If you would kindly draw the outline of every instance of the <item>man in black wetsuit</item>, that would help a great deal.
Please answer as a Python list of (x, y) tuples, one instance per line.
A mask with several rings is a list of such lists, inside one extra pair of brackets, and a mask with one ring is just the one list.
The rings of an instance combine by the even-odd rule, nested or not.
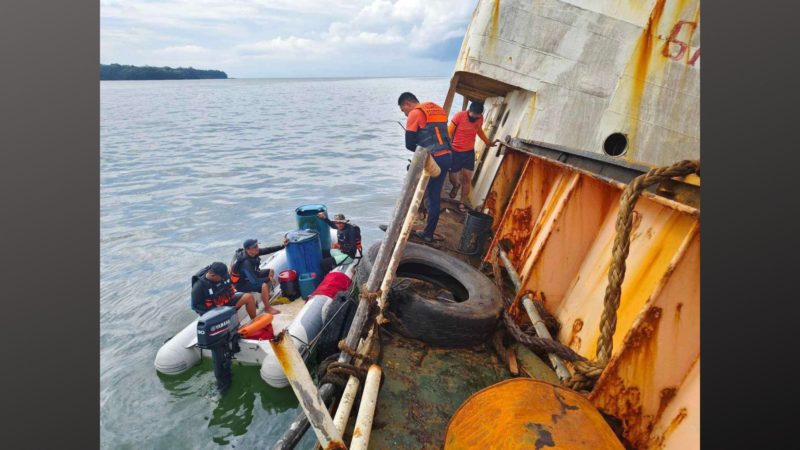
[(245, 305), (248, 314), (251, 319), (256, 317), (257, 311), (255, 299), (252, 293), (236, 292), (230, 280), (226, 265), (221, 262), (215, 262), (196, 273), (192, 278), (191, 305), (192, 309), (200, 315), (216, 307), (229, 306), (235, 306), (237, 310)]
[(272, 286), (274, 286), (274, 274), (272, 269), (260, 270), (260, 256), (270, 254), (285, 248), (285, 244), (271, 247), (260, 248), (257, 239), (246, 239), (243, 244), (242, 248), (237, 249), (231, 263), (231, 279), (237, 291), (259, 293), (266, 312), (277, 315), (280, 311), (269, 305)]
[(335, 214), (333, 220), (329, 220), (324, 212), (321, 212), (317, 215), (322, 219), (332, 228), (337, 228), (337, 242), (331, 244), (331, 251), (329, 256), (326, 254), (322, 261), (322, 275), (324, 276), (332, 270), (336, 265), (352, 262), (360, 244), (360, 233), (357, 226), (350, 224), (343, 214)]

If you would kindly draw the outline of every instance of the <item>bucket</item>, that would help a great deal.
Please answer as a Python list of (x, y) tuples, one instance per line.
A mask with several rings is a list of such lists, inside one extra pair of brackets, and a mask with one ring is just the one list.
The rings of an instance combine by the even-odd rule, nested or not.
[(473, 255), (481, 253), (485, 242), (487, 233), (490, 231), (493, 220), (493, 216), (476, 211), (468, 211), (465, 219), (465, 223), (458, 250), (461, 254)]
[(302, 297), (307, 299), (310, 294), (315, 290), (319, 282), (320, 277), (317, 276), (317, 273), (309, 273), (305, 274), (301, 274), (299, 277), (299, 290)]
[[(314, 288), (319, 281), (319, 276), (321, 269), (322, 254), (319, 235), (316, 231), (308, 230), (295, 230), (285, 234), (288, 241), (286, 248), (286, 254), (288, 266), (295, 271), (300, 281), (299, 285), (301, 295), (303, 295), (302, 282), (305, 279), (311, 279), (315, 281)], [(310, 277), (313, 273), (314, 277)]]
[(311, 204), (301, 206), (295, 209), (297, 227), (301, 230), (314, 230), (320, 235), (320, 242), (322, 250), (330, 250), (331, 241), (330, 236), (330, 227), (325, 221), (317, 216), (321, 211), (327, 215), (327, 209), (325, 205), (319, 204)]
[(282, 295), (291, 300), (293, 300), (300, 296), (298, 280), (298, 275), (295, 270), (289, 269), (279, 273), (279, 281)]

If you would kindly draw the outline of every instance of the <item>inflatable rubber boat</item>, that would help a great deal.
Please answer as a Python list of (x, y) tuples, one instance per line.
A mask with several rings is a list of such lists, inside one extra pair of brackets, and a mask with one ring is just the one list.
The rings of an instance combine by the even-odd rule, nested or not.
[[(287, 328), (301, 354), (305, 354), (312, 340), (322, 331), (325, 319), (331, 316), (337, 294), (351, 289), (356, 263), (352, 262), (338, 266), (332, 270), (306, 299), (300, 297), (288, 303), (272, 305), (282, 312), (272, 317), (271, 325), (275, 334)], [(162, 345), (155, 358), (155, 367), (158, 372), (169, 375), (179, 374), (198, 364), (203, 357), (210, 358), (211, 352), (202, 350), (198, 345), (198, 317)], [(268, 340), (258, 340), (238, 337), (238, 351), (231, 356), (232, 362), (244, 365), (260, 365), (261, 378), (271, 386), (278, 388), (288, 386), (288, 382), (273, 352)], [(262, 269), (271, 269), (277, 274), (288, 269), (288, 261), (284, 249), (269, 256), (261, 265)], [(246, 327), (251, 320), (244, 307), (236, 311), (239, 326)], [(273, 302), (282, 295), (280, 289), (277, 285), (269, 302)], [(258, 315), (254, 320), (259, 320), (264, 310), (264, 305), (258, 300)]]

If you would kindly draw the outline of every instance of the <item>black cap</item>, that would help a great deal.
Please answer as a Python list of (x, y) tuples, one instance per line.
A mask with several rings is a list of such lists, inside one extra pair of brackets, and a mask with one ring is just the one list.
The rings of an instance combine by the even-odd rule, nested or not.
[(481, 103), (476, 102), (472, 102), (469, 107), (469, 111), (473, 112), (477, 114), (482, 114), (484, 110), (484, 105)]
[(255, 239), (251, 238), (244, 241), (243, 246), (244, 249), (247, 249), (254, 246), (258, 244), (258, 241)]
[(224, 263), (220, 262), (213, 262), (209, 267), (209, 271), (223, 278), (228, 278), (228, 272), (227, 267)]

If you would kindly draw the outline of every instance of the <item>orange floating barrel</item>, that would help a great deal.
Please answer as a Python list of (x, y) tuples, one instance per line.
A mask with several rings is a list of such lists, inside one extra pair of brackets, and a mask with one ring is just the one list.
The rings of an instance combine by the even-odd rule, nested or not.
[(572, 390), (530, 378), (517, 378), (498, 383), (474, 394), (463, 403), (452, 417), (447, 429), (444, 449), (449, 450), (474, 449), (584, 449), (598, 450), (607, 449), (622, 450), (624, 447), (596, 408), (585, 398)]

